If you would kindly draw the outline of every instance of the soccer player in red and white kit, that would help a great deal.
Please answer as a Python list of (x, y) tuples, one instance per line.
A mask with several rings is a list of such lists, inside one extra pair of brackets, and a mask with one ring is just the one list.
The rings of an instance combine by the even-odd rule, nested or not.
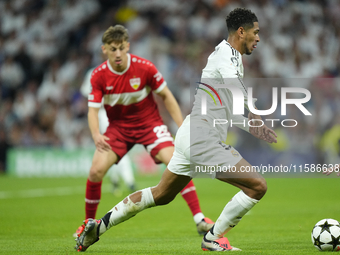
[[(183, 118), (177, 102), (167, 85), (161, 74), (150, 61), (128, 53), (129, 49), (128, 34), (127, 29), (120, 25), (116, 25), (107, 29), (104, 33), (102, 39), (102, 51), (109, 59), (93, 70), (91, 81), (92, 89), (88, 97), (88, 117), (89, 127), (96, 147), (86, 186), (85, 205), (86, 216), (85, 221), (90, 218), (94, 219), (101, 196), (101, 190), (102, 180), (109, 168), (116, 163), (136, 144), (143, 144), (156, 163), (163, 163), (168, 165), (174, 151), (173, 139), (167, 127), (163, 122), (153, 97), (152, 91), (162, 98), (169, 113), (178, 126), (182, 124)], [(181, 192), (182, 196), (186, 201), (193, 215), (199, 234), (204, 234), (213, 226), (213, 222), (202, 213), (192, 180)], [(109, 121), (109, 125), (105, 133), (101, 134), (99, 129), (98, 112), (103, 100)], [(77, 229), (78, 236), (83, 230), (84, 224)]]

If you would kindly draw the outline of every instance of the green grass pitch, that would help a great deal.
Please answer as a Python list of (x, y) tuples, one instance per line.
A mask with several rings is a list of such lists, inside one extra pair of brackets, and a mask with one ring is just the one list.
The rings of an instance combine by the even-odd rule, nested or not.
[[(27, 178), (23, 179), (0, 176), (0, 254), (77, 254), (73, 248), (75, 244), (72, 234), (82, 222), (84, 215), (84, 195), (86, 178)], [(227, 234), (232, 245), (243, 249), (242, 254), (320, 254), (312, 245), (310, 234), (315, 223), (324, 218), (332, 218), (340, 220), (339, 193), (339, 178), (319, 179), (279, 179), (267, 178), (268, 191), (263, 200), (246, 215), (236, 228)], [(190, 211), (182, 198), (178, 195), (175, 200), (168, 205), (156, 208), (147, 209), (130, 220), (112, 228), (102, 236), (99, 242), (89, 248), (86, 253), (93, 254), (207, 254), (200, 249), (201, 238), (197, 233)], [(234, 187), (216, 180), (206, 179), (196, 179), (195, 182), (203, 211), (211, 219), (216, 220), (224, 206), (237, 191)], [(102, 199), (97, 215), (97, 219), (101, 217), (129, 193), (125, 192), (122, 197), (117, 198), (111, 194), (109, 181), (104, 179)], [(138, 189), (156, 185), (161, 176), (146, 177), (137, 176)]]

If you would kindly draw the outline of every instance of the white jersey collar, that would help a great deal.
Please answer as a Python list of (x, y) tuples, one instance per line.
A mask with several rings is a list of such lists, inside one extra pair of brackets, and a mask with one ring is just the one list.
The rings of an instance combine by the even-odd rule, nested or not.
[(129, 69), (131, 61), (131, 57), (129, 53), (127, 53), (128, 58), (127, 63), (127, 65), (126, 69), (121, 72), (118, 72), (113, 69), (109, 61), (110, 60), (107, 60), (107, 64), (110, 71), (115, 74), (120, 75), (124, 74), (128, 69)]
[(239, 51), (234, 48), (229, 42), (224, 39), (223, 41), (233, 49), (238, 53), (241, 55)]

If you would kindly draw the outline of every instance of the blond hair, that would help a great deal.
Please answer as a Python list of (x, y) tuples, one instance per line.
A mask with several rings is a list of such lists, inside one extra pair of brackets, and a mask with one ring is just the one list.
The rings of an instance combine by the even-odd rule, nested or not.
[(117, 44), (123, 43), (124, 41), (128, 41), (129, 37), (128, 35), (128, 31), (124, 26), (120, 25), (116, 25), (114, 26), (110, 26), (104, 33), (102, 37), (102, 40), (103, 44), (110, 44), (113, 42), (115, 42)]

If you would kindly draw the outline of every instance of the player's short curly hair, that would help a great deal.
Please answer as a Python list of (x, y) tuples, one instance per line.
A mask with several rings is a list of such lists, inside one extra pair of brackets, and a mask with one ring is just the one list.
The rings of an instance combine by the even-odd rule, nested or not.
[(227, 26), (229, 34), (230, 33), (235, 32), (239, 27), (243, 27), (244, 29), (248, 29), (253, 27), (254, 26), (253, 22), (258, 22), (258, 20), (256, 16), (251, 10), (243, 8), (237, 8), (232, 11), (229, 14), (226, 19)]
[(128, 31), (124, 26), (120, 25), (116, 25), (114, 26), (110, 26), (104, 33), (102, 37), (102, 40), (103, 44), (110, 44), (113, 42), (115, 42), (117, 44), (119, 44), (125, 41), (128, 41), (129, 37), (128, 35)]

